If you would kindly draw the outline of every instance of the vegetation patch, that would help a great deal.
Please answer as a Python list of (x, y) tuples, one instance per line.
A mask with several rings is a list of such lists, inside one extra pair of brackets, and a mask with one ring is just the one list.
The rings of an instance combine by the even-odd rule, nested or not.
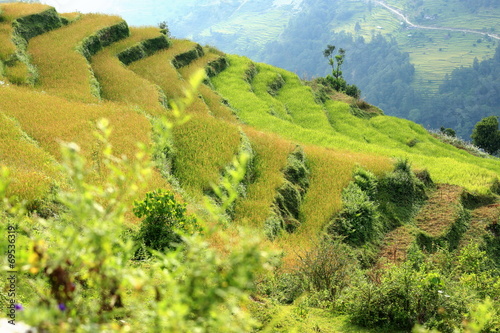
[(61, 20), (54, 8), (42, 6), (39, 13), (26, 13), (27, 15), (22, 14), (22, 8), (17, 5), (7, 5), (5, 7), (9, 13), (10, 19), (0, 25), (3, 27), (0, 36), (5, 38), (6, 46), (11, 45), (10, 51), (7, 49), (0, 53), (4, 53), (3, 59), (6, 65), (5, 72), (9, 81), (15, 84), (23, 84), (34, 85), (38, 79), (38, 72), (36, 68), (31, 62), (31, 58), (27, 51), (27, 44), (30, 39), (44, 33), (62, 26)]
[(117, 54), (119, 60), (126, 65), (144, 58), (151, 55), (160, 50), (165, 49), (171, 46), (171, 43), (165, 35), (161, 35), (154, 38), (147, 39), (140, 42), (135, 45), (128, 48), (124, 50)]
[(209, 77), (213, 77), (217, 75), (221, 72), (225, 70), (229, 65), (229, 63), (226, 57), (225, 56), (221, 56), (216, 59), (212, 61), (209, 62), (206, 67), (207, 76)]
[(175, 56), (172, 61), (173, 66), (177, 69), (186, 66), (193, 61), (201, 57), (205, 54), (203, 48), (198, 44), (196, 44), (196, 45), (193, 49)]
[(14, 34), (18, 35), (25, 40), (28, 41), (32, 38), (62, 26), (61, 18), (60, 17), (54, 8), (49, 8), (43, 12), (21, 17), (12, 22), (12, 25), (14, 30)]
[(158, 115), (162, 114), (166, 111), (167, 103), (167, 99), (160, 87), (138, 75), (127, 67), (116, 57), (116, 53), (122, 48), (126, 47), (131, 43), (135, 43), (135, 38), (147, 38), (158, 34), (158, 29), (139, 29), (133, 28), (130, 37), (124, 40), (104, 49), (95, 55), (92, 59), (92, 69), (100, 85), (101, 95), (103, 99), (130, 104), (139, 107), (141, 111), (151, 115)]
[(130, 32), (129, 31), (128, 24), (124, 21), (119, 23), (102, 29), (98, 31), (94, 34), (85, 38), (80, 44), (77, 48), (84, 55), (89, 62), (91, 57), (103, 48), (115, 42), (125, 38), (129, 36)]
[(285, 81), (281, 75), (279, 74), (277, 74), (275, 79), (271, 82), (268, 85), (268, 93), (273, 97), (277, 95), (280, 89), (285, 85)]
[(306, 164), (306, 157), (302, 147), (297, 146), (293, 152), (289, 155), (287, 164), (282, 173), (286, 181), (277, 189), (277, 193), (271, 210), (271, 214), (267, 219), (265, 223), (265, 233), (270, 239), (274, 239), (284, 230), (290, 233), (294, 232), (300, 224), (300, 209), (304, 196), (309, 188), (309, 170)]
[[(98, 82), (95, 78), (87, 59), (105, 45), (124, 37), (128, 35), (128, 28), (125, 22), (119, 17), (93, 14), (85, 14), (82, 18), (71, 24), (38, 36), (30, 40), (28, 50), (33, 58), (33, 63), (38, 69), (40, 76), (39, 89), (51, 94), (73, 100), (94, 103), (99, 101), (100, 90)], [(75, 47), (82, 52), (75, 52)]]

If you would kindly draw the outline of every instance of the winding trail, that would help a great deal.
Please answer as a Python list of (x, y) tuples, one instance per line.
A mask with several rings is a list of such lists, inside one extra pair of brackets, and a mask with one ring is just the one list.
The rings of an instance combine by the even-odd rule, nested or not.
[(419, 25), (412, 23), (404, 13), (397, 9), (388, 5), (382, 1), (378, 0), (374, 0), (375, 3), (384, 7), (402, 19), (405, 23), (414, 28), (432, 30), (437, 30), (450, 31), (468, 33), (478, 34), (483, 36), (485, 35), (495, 39), (500, 40), (500, 35), (494, 34), (483, 32), (477, 30), (467, 29), (455, 28), (441, 27), (425, 26)]

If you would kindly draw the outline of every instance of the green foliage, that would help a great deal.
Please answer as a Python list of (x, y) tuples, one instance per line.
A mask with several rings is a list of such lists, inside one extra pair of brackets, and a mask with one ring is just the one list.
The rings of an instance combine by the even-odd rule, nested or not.
[(119, 23), (99, 30), (96, 34), (89, 36), (82, 41), (78, 47), (78, 50), (85, 56), (88, 61), (90, 61), (91, 57), (103, 48), (109, 45), (114, 42), (118, 41), (129, 36), (130, 32), (128, 26), (128, 24), (124, 21)]
[(173, 248), (183, 241), (181, 235), (191, 235), (202, 230), (194, 217), (187, 216), (186, 211), (186, 204), (180, 204), (176, 202), (174, 195), (170, 192), (165, 192), (160, 189), (155, 191), (147, 193), (145, 199), (141, 201), (135, 201), (133, 211), (136, 216), (140, 218), (145, 217), (141, 224), (137, 239), (144, 244), (147, 248), (159, 251), (165, 251)]
[(453, 283), (437, 271), (426, 267), (415, 270), (412, 263), (406, 263), (401, 266), (388, 269), (383, 271), (378, 283), (374, 283), (367, 280), (361, 281), (355, 288), (349, 289), (353, 292), (348, 300), (348, 310), (354, 323), (364, 326), (373, 327), (384, 325), (409, 330), (417, 323), (424, 324), (428, 327), (438, 329), (442, 332), (453, 332), (460, 322), (462, 315), (467, 309), (466, 305), (468, 300), (466, 293), (459, 284)]
[(360, 186), (352, 181), (342, 192), (343, 209), (333, 221), (329, 228), (330, 233), (337, 233), (343, 236), (348, 243), (355, 245), (360, 245), (377, 237), (380, 233), (379, 218), (379, 214), (377, 210), (377, 204), (370, 199), (370, 197)]
[(14, 34), (18, 35), (27, 41), (32, 38), (54, 29), (61, 27), (62, 23), (60, 18), (58, 14), (54, 8), (50, 8), (42, 12), (22, 17), (16, 19), (13, 23), (14, 30)]
[(460, 250), (457, 260), (456, 270), (461, 282), (466, 286), (477, 293), (481, 298), (486, 299), (487, 297), (498, 300), (500, 297), (500, 289), (497, 288), (500, 286), (499, 274), (495, 269), (495, 263), (488, 255), (486, 251), (481, 250), (478, 244), (471, 243)]
[(376, 176), (370, 171), (358, 166), (355, 170), (353, 176), (353, 180), (356, 185), (364, 192), (365, 192), (368, 197), (371, 201), (375, 201), (377, 196), (378, 191), (377, 186), (378, 188), (378, 180)]
[(264, 226), (266, 235), (272, 240), (276, 237), (284, 230), (291, 233), (295, 231), (300, 226), (300, 207), (309, 186), (309, 176), (310, 172), (306, 164), (306, 157), (302, 147), (297, 146), (294, 150), (288, 157), (287, 165), (283, 171), (283, 175), (285, 179), (283, 184), (277, 190), (277, 192), (270, 215), (265, 222)]
[(159, 23), (158, 26), (160, 28), (160, 32), (168, 38), (172, 37), (171, 36), (171, 33), (169, 27), (168, 28), (168, 23), (165, 21), (163, 21)]
[(306, 288), (306, 285), (302, 274), (298, 269), (291, 272), (282, 272), (279, 268), (274, 272), (256, 281), (256, 291), (258, 295), (261, 295), (266, 297), (281, 304), (291, 304), (303, 294)]
[(398, 159), (395, 164), (394, 171), (385, 176), (380, 183), (382, 191), (387, 195), (389, 195), (391, 202), (405, 206), (410, 206), (420, 203), (427, 198), (424, 185), (416, 176), (411, 169), (411, 165), (408, 159)]
[(452, 137), (456, 137), (456, 131), (451, 128), (444, 128), (443, 125), (440, 129), (440, 132), (445, 135)]
[(171, 43), (166, 36), (161, 35), (157, 37), (149, 39), (144, 40), (131, 47), (124, 50), (117, 55), (120, 61), (126, 65), (144, 58), (153, 54), (159, 50), (165, 49), (170, 47)]
[(356, 85), (352, 84), (353, 85), (347, 85), (345, 91), (346, 94), (357, 99), (359, 99), (361, 96), (361, 91)]
[(203, 56), (204, 54), (203, 48), (201, 46), (197, 44), (192, 50), (176, 55), (172, 61), (172, 63), (176, 69), (186, 66), (192, 62), (193, 61)]
[(473, 130), (471, 137), (475, 145), (483, 149), (490, 154), (495, 154), (500, 148), (500, 135), (498, 117), (496, 116), (490, 116), (483, 119), (476, 124)]
[(356, 261), (349, 246), (343, 243), (341, 239), (330, 237), (325, 237), (322, 241), (314, 245), (312, 249), (299, 255), (300, 264), (299, 265), (299, 273), (310, 291), (321, 292), (325, 292), (329, 302), (335, 303), (341, 293), (350, 283), (356, 269)]

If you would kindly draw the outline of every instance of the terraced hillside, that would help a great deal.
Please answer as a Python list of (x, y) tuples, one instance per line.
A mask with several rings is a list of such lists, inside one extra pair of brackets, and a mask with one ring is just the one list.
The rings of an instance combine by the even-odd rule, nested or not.
[[(98, 119), (107, 118), (112, 127), (111, 142), (117, 156), (126, 156), (131, 160), (139, 160), (137, 141), (154, 148), (146, 160), (155, 162), (153, 174), (144, 190), (134, 200), (141, 200), (145, 192), (160, 188), (174, 191), (178, 199), (187, 203), (190, 212), (206, 217), (202, 203), (214, 197), (212, 184), (220, 184), (224, 175), (231, 174), (234, 158), (249, 156), (249, 162), (234, 205), (224, 213), (231, 226), (248, 228), (266, 244), (284, 251), (284, 270), (293, 270), (300, 258), (296, 251), (312, 249), (325, 229), (346, 207), (344, 190), (353, 180), (353, 173), (361, 168), (379, 179), (391, 179), (394, 158), (406, 158), (415, 170), (428, 170), (433, 181), (439, 184), (437, 190), (428, 189), (430, 199), (417, 205), (409, 214), (398, 215), (398, 207), (386, 208), (387, 222), (378, 241), (374, 241), (372, 250), (389, 259), (392, 253), (405, 252), (413, 244), (429, 251), (438, 246), (447, 246), (453, 250), (473, 239), (498, 241), (497, 235), (485, 228), (493, 225), (490, 209), (495, 206), (500, 170), (500, 161), (495, 158), (481, 158), (442, 142), (413, 122), (383, 115), (382, 110), (340, 93), (330, 92), (320, 100), (318, 90), (291, 72), (235, 55), (227, 55), (211, 47), (205, 47), (188, 40), (170, 39), (154, 27), (130, 27), (119, 17), (96, 14), (59, 14), (51, 7), (25, 4), (1, 4), (0, 49), (0, 165), (11, 169), (11, 185), (6, 193), (27, 201), (30, 214), (57, 219), (58, 209), (55, 193), (73, 186), (62, 176), (60, 142), (76, 142), (87, 160), (88, 182), (102, 185), (105, 178), (103, 169), (102, 142), (93, 135)], [(170, 136), (164, 137), (154, 130), (163, 116), (174, 120), (174, 101), (179, 101), (190, 86), (189, 79), (200, 69), (205, 69), (207, 76), (186, 111), (190, 120), (173, 128)], [(459, 213), (473, 207), (457, 209), (452, 203), (461, 201), (461, 195), (477, 202), (471, 223), (469, 215)], [(466, 227), (454, 228), (456, 211)], [(214, 238), (209, 240), (216, 249), (220, 240)], [(127, 222), (138, 223), (137, 219), (129, 214)], [(427, 216), (438, 211), (442, 218)]]
[[(435, 181), (464, 187), (470, 191), (487, 194), (500, 171), (500, 165), (496, 159), (478, 158), (439, 141), (418, 125), (408, 121), (386, 116), (360, 117), (355, 101), (346, 97), (321, 103), (316, 102), (314, 92), (294, 74), (265, 64), (257, 64), (244, 57), (226, 55), (185, 40), (168, 40), (154, 28), (129, 28), (120, 18), (100, 15), (80, 15), (72, 21), (62, 19), (58, 28), (28, 40), (29, 63), (39, 75), (36, 83), (21, 83), (9, 75), (9, 61), (3, 60), (6, 65), (0, 108), (6, 120), (10, 118), (29, 139), (24, 145), (31, 145), (53, 161), (48, 169), (55, 169), (59, 156), (59, 140), (78, 142), (87, 156), (92, 156), (95, 143), (90, 132), (91, 124), (101, 117), (108, 117), (113, 125), (116, 148), (121, 153), (133, 154), (134, 141), (151, 142), (150, 119), (169, 113), (168, 103), (182, 95), (191, 74), (198, 68), (208, 68), (211, 76), (188, 111), (194, 116), (189, 123), (176, 129), (172, 140), (175, 152), (173, 174), (191, 197), (200, 199), (237, 153), (242, 140), (248, 140), (256, 155), (256, 173), (266, 179), (274, 172), (278, 180), (288, 152), (297, 144), (304, 147), (313, 182), (301, 209), (301, 220), (307, 233), (316, 233), (340, 207), (340, 191), (349, 181), (354, 166), (358, 164), (380, 174), (388, 170), (393, 156), (408, 157), (415, 168), (428, 169)], [(269, 199), (255, 198), (267, 202), (268, 211), (256, 214), (248, 209), (245, 216), (239, 209), (238, 219), (251, 221), (251, 226), (263, 225), (272, 203), (272, 193), (280, 186), (278, 181), (268, 188)], [(20, 16), (54, 11), (46, 6), (3, 5), (3, 13), (18, 12)], [(274, 169), (260, 169), (274, 156), (261, 152), (264, 141), (268, 147), (287, 147), (280, 163), (272, 162)], [(15, 168), (16, 152), (5, 149), (3, 163)], [(57, 178), (48, 170), (45, 176), (46, 194), (51, 186), (58, 186)], [(325, 205), (320, 217), (307, 203)], [(323, 203), (315, 200), (325, 189), (331, 193)], [(248, 189), (260, 193), (257, 179)], [(23, 46), (12, 44), (11, 55)], [(28, 190), (20, 196), (35, 198)], [(21, 173), (15, 177), (21, 183), (25, 176)], [(246, 199), (246, 206), (258, 205)], [(314, 187), (316, 178), (322, 187)], [(29, 20), (23, 29), (30, 30)]]

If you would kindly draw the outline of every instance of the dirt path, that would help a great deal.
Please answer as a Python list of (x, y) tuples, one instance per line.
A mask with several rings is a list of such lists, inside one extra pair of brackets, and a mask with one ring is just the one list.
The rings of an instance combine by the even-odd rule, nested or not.
[(425, 206), (416, 217), (415, 222), (418, 228), (432, 237), (439, 237), (446, 233), (457, 218), (457, 206), (460, 202), (460, 197), (463, 190), (461, 187), (447, 184), (439, 184), (438, 187), (430, 197)]
[(495, 39), (500, 40), (500, 36), (495, 34), (487, 33), (476, 30), (468, 29), (441, 27), (425, 26), (419, 25), (412, 23), (409, 19), (404, 13), (397, 9), (388, 5), (382, 1), (378, 0), (374, 0), (374, 2), (384, 7), (402, 19), (405, 23), (414, 28), (430, 30), (435, 30), (450, 31), (467, 33), (478, 34), (483, 36), (486, 35), (490, 37)]
[(413, 230), (412, 226), (408, 225), (404, 225), (393, 230), (386, 235), (379, 253), (379, 262), (383, 263), (384, 261), (389, 263), (398, 264), (404, 262), (406, 259), (408, 250), (415, 239), (415, 237), (412, 231)]
[(436, 189), (430, 196), (424, 207), (420, 211), (415, 218), (415, 225), (404, 225), (393, 230), (386, 235), (379, 253), (380, 262), (388, 262), (397, 264), (405, 261), (407, 252), (411, 245), (416, 240), (416, 233), (423, 231), (431, 237), (439, 237), (445, 234), (455, 222), (457, 209), (463, 189), (461, 187), (447, 184), (439, 184)]
[(465, 246), (471, 242), (481, 242), (481, 239), (488, 233), (487, 228), (491, 225), (498, 222), (500, 218), (500, 204), (498, 203), (493, 204), (477, 208), (472, 213), (472, 217), (470, 227), (462, 239), (460, 243), (460, 247)]

